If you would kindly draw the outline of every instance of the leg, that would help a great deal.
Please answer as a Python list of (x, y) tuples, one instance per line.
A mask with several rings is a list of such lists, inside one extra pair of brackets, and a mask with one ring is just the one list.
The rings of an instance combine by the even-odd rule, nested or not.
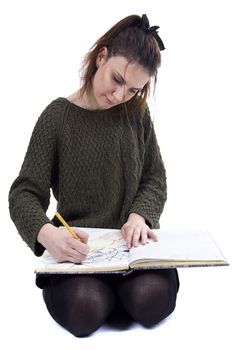
[(140, 323), (145, 326), (149, 327), (154, 325), (168, 316), (174, 310), (176, 302), (176, 297), (179, 286), (179, 282), (177, 272), (174, 268), (167, 270), (134, 271), (131, 275), (125, 276), (118, 286), (117, 291), (121, 301), (127, 311), (135, 321)]
[(49, 312), (54, 319), (62, 326), (77, 337), (86, 336), (92, 333), (100, 327), (114, 307), (115, 299), (114, 293), (109, 286), (107, 279), (106, 281), (100, 276), (86, 275), (60, 276), (52, 276), (49, 285), (45, 286), (43, 290), (43, 297)]

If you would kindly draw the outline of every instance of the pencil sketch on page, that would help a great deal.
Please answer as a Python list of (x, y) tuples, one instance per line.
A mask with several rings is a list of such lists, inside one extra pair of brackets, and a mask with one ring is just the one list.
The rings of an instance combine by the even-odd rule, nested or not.
[(115, 262), (119, 261), (124, 260), (128, 257), (128, 250), (125, 242), (121, 234), (112, 235), (112, 234), (108, 232), (100, 237), (96, 237), (90, 241), (89, 245), (90, 249), (89, 256), (81, 263), (84, 265), (92, 264), (94, 263), (114, 261)]
[[(98, 232), (94, 232), (90, 235), (88, 243), (90, 251), (86, 259), (81, 262), (82, 263), (75, 264), (71, 262), (66, 262), (62, 263), (63, 267), (71, 269), (78, 265), (87, 266), (92, 265), (107, 264), (110, 262), (115, 264), (128, 259), (129, 250), (121, 233), (116, 231), (114, 234), (111, 232), (107, 232), (103, 234), (99, 235)], [(54, 267), (58, 264), (52, 256), (45, 254), (43, 258), (43, 262), (46, 268), (50, 268)]]

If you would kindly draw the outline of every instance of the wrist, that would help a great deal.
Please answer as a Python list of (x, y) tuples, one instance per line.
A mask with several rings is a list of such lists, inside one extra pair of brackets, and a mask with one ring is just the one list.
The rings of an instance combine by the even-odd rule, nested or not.
[(48, 235), (52, 235), (50, 234), (56, 230), (56, 227), (49, 223), (47, 223), (43, 225), (40, 230), (37, 236), (37, 241), (44, 246), (46, 245), (46, 243)]
[(128, 217), (128, 221), (131, 220), (135, 220), (140, 221), (144, 223), (145, 223), (145, 218), (140, 215), (136, 213), (130, 213)]

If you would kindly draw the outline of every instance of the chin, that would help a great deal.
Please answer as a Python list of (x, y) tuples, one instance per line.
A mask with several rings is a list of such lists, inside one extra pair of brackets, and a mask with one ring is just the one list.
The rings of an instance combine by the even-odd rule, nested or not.
[(105, 96), (107, 95), (104, 95), (100, 96), (101, 97), (95, 99), (96, 103), (96, 108), (102, 110), (109, 109), (117, 105), (117, 103), (114, 103)]

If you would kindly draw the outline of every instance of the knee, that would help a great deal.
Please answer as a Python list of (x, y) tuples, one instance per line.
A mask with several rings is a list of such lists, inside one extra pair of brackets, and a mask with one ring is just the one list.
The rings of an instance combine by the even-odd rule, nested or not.
[(142, 325), (146, 327), (150, 327), (154, 326), (163, 320), (171, 314), (175, 310), (177, 292), (174, 290), (174, 286), (170, 284), (166, 280), (162, 283), (160, 282), (159, 286), (151, 291), (148, 298), (145, 302), (142, 302), (138, 310), (137, 315), (139, 321)]
[(55, 321), (64, 328), (76, 337), (84, 337), (88, 336), (97, 330), (104, 322), (110, 312), (111, 312), (114, 302), (110, 296), (107, 298), (103, 298), (100, 294), (86, 290), (85, 293), (76, 293), (75, 297), (70, 294), (62, 293), (55, 295), (55, 293), (51, 296), (51, 292), (45, 289), (43, 291), (44, 299), (49, 312)]
[(143, 276), (140, 280), (140, 284), (138, 278), (137, 287), (135, 284), (134, 288), (127, 289), (127, 293), (122, 294), (123, 300), (124, 305), (128, 312), (135, 321), (141, 324), (146, 327), (151, 327), (155, 325), (161, 321), (173, 312), (175, 308), (176, 302), (177, 288), (173, 283), (162, 276)]
[(85, 337), (95, 332), (98, 328), (102, 326), (113, 307), (109, 303), (109, 301), (105, 301), (99, 298), (95, 295), (89, 295), (83, 300), (79, 300), (79, 304), (75, 308), (71, 306), (70, 314), (70, 318), (65, 328), (76, 337)]

